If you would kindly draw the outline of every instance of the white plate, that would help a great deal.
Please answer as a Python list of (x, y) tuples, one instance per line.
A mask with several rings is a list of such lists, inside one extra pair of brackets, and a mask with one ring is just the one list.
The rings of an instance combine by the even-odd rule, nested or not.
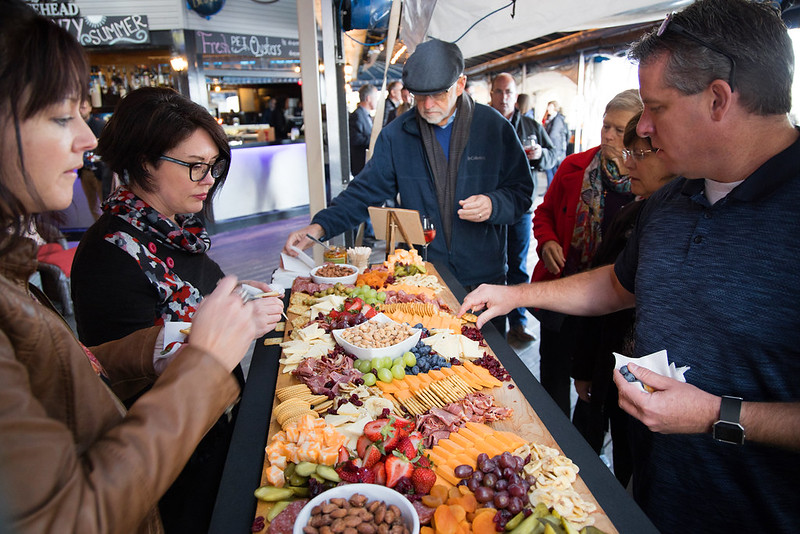
[(340, 498), (349, 499), (352, 495), (357, 493), (366, 496), (369, 501), (382, 500), (388, 505), (394, 504), (400, 509), (405, 523), (411, 534), (419, 534), (420, 527), (418, 514), (409, 500), (399, 493), (390, 488), (374, 484), (354, 483), (335, 487), (322, 493), (307, 503), (300, 512), (293, 527), (293, 534), (303, 534), (303, 528), (308, 525), (312, 509), (316, 506), (327, 502), (332, 498)]
[[(418, 343), (421, 333), (420, 329), (412, 329), (415, 333), (405, 340), (389, 347), (377, 348), (365, 348), (356, 346), (348, 342), (342, 338), (341, 333), (358, 326), (347, 329), (334, 330), (331, 332), (337, 343), (343, 347), (346, 352), (353, 355), (362, 360), (370, 360), (380, 357), (387, 357), (393, 359), (408, 351)], [(382, 323), (395, 322), (384, 314), (380, 313), (367, 322), (378, 322)]]

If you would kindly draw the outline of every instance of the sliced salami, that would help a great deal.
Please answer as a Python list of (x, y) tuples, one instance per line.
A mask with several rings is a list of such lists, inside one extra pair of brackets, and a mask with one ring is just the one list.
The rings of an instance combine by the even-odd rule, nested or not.
[(308, 499), (301, 499), (291, 503), (272, 520), (267, 531), (268, 534), (291, 534), (293, 531), (294, 524), (300, 512), (308, 501)]

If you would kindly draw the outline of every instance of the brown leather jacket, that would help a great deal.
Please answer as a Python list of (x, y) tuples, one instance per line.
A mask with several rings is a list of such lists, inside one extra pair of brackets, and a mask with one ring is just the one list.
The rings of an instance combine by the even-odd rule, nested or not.
[[(0, 258), (0, 495), (13, 523), (12, 531), (22, 533), (73, 532), (85, 534), (100, 533), (163, 532), (155, 504), (174, 480), (202, 437), (240, 393), (235, 379), (210, 355), (187, 345), (143, 397), (127, 412), (109, 387), (96, 374), (79, 342), (62, 318), (33, 298), (26, 285), (36, 266), (34, 243), (28, 241)], [(114, 389), (119, 392), (133, 382), (154, 381), (152, 352), (159, 328), (151, 328), (91, 349), (103, 363)]]

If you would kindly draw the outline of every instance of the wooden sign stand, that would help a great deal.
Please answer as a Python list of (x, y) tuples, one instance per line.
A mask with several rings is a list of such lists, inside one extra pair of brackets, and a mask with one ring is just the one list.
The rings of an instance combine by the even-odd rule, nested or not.
[(402, 241), (410, 245), (424, 245), (425, 241), (419, 211), (399, 208), (375, 207), (369, 207), (368, 209), (376, 238), (385, 240), (387, 244), (386, 249), (387, 255), (393, 252), (398, 238), (397, 234), (398, 230), (402, 237)]

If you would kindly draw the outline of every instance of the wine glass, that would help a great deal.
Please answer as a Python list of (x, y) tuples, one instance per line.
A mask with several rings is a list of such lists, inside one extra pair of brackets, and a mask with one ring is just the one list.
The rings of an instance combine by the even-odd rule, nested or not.
[(435, 227), (431, 218), (426, 215), (422, 215), (422, 225), (425, 242), (423, 246), (423, 258), (427, 263), (427, 250), (429, 243), (433, 241), (435, 237), (436, 233)]

